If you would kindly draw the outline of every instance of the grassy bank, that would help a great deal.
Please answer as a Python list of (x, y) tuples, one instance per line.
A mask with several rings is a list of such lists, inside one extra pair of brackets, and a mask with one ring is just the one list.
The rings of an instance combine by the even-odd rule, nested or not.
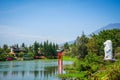
[(73, 79), (73, 80), (77, 79), (80, 80), (78, 79), (83, 80), (120, 80), (120, 60), (114, 61), (109, 61), (111, 60), (105, 61), (104, 62), (103, 57), (94, 55), (95, 54), (89, 54), (91, 55), (87, 55), (84, 59), (78, 59), (67, 56), (64, 56), (63, 59), (64, 60), (74, 61), (74, 64), (70, 65), (68, 65), (64, 66), (64, 70), (66, 71), (66, 74), (63, 74), (57, 75), (61, 78), (66, 79), (70, 80), (68, 79)]
[(66, 61), (75, 61), (76, 59), (76, 57), (64, 56), (63, 55), (63, 60)]

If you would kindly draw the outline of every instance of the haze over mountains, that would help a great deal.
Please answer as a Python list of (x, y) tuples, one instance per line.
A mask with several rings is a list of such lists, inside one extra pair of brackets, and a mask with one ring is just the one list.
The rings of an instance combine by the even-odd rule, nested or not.
[(112, 23), (114, 24), (110, 24), (103, 27), (93, 32), (93, 33), (98, 34), (100, 31), (105, 30), (116, 29), (120, 29), (120, 23)]
[[(113, 24), (109, 24), (93, 32), (94, 34), (98, 34), (100, 31), (105, 30), (116, 29), (120, 29), (120, 23), (111, 23)], [(74, 39), (73, 41), (69, 41), (68, 44), (72, 44), (76, 41)], [(59, 45), (61, 46), (65, 45), (63, 44), (65, 43), (61, 44)], [(77, 35), (76, 36), (77, 38)]]

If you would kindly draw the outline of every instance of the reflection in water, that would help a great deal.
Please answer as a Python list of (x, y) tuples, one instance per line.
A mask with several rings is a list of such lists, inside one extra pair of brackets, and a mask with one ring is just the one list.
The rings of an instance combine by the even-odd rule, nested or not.
[[(15, 80), (59, 80), (57, 76), (58, 73), (57, 60), (50, 60), (48, 61), (42, 60), (38, 61), (21, 61), (5, 62), (0, 62), (0, 80), (12, 80), (10, 79)], [(71, 64), (71, 62), (63, 62), (66, 64)]]
[(22, 73), (22, 77), (24, 77), (25, 71), (20, 72)]
[(12, 71), (12, 75), (14, 76), (18, 76), (18, 73), (20, 72), (16, 71)]
[(4, 74), (2, 75), (7, 76), (8, 72), (6, 71), (2, 73)]

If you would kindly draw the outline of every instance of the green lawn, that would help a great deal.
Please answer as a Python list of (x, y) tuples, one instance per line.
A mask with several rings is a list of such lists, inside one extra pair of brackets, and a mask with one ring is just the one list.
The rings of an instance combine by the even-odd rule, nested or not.
[(66, 61), (75, 61), (77, 59), (75, 57), (65, 56), (63, 56), (63, 60)]

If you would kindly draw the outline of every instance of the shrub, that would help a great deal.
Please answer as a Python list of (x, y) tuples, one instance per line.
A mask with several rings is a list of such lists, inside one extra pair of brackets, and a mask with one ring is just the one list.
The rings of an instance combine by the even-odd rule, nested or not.
[(115, 51), (115, 53), (120, 53), (120, 47), (117, 47)]
[(7, 57), (8, 57), (7, 54), (0, 54), (0, 61), (6, 61)]
[(34, 57), (34, 54), (32, 53), (27, 53), (28, 57)]
[(120, 59), (120, 53), (116, 53), (115, 55), (115, 59)]
[(25, 53), (21, 52), (19, 54), (18, 52), (18, 57), (23, 57), (23, 54)]
[(13, 61), (15, 58), (14, 54), (7, 54), (7, 58), (11, 58)]
[(107, 74), (108, 80), (120, 80), (120, 61), (116, 62), (113, 66), (112, 64), (107, 70)]

